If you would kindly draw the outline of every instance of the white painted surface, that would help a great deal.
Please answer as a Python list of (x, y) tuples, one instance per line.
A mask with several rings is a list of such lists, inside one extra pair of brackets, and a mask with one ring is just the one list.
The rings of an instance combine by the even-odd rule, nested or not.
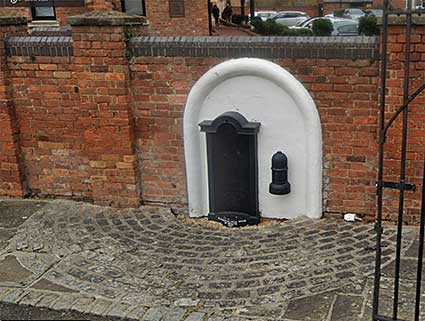
[[(236, 111), (242, 114), (247, 120), (261, 123), (258, 140), (259, 205), (261, 216), (272, 218), (294, 218), (300, 216), (307, 216), (313, 218), (320, 218), (322, 214), (322, 142), (320, 118), (313, 100), (302, 84), (283, 68), (266, 60), (250, 58), (244, 58), (227, 61), (211, 69), (198, 80), (189, 94), (184, 114), (184, 137), (189, 209), (191, 217), (206, 216), (209, 210), (206, 144), (205, 133), (201, 133), (198, 124), (204, 120), (212, 120), (226, 111)], [(271, 156), (280, 149), (288, 156), (288, 178), (291, 185), (291, 193), (287, 195), (271, 195), (268, 190), (271, 179)]]

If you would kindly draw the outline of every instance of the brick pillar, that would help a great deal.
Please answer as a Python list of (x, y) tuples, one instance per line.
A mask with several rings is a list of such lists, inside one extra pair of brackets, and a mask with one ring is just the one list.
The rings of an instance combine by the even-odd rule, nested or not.
[(91, 183), (94, 203), (119, 207), (136, 207), (140, 202), (140, 190), (138, 168), (135, 153), (135, 143), (132, 114), (130, 108), (128, 91), (130, 74), (126, 46), (126, 31), (131, 27), (137, 34), (137, 29), (143, 26), (144, 19), (140, 17), (131, 17), (119, 12), (93, 11), (85, 14), (68, 18), (68, 22), (72, 25), (74, 49), (74, 78), (78, 79), (78, 88), (80, 95), (80, 109), (86, 112), (87, 117), (81, 120), (81, 127), (84, 132), (85, 142), (84, 149), (90, 161)]
[(5, 40), (8, 36), (26, 34), (27, 30), (27, 18), (10, 16), (0, 15), (0, 196), (15, 197), (23, 197), (25, 193), (23, 162), (19, 141), (19, 128), (16, 117), (12, 98), (12, 94), (10, 84), (10, 77), (8, 69), (5, 42)]

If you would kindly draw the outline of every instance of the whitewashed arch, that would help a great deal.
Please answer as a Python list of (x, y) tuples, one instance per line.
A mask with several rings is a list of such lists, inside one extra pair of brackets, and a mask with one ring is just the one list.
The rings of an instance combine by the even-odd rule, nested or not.
[[(262, 217), (281, 218), (293, 218), (299, 216), (307, 216), (311, 218), (320, 218), (322, 214), (322, 139), (320, 118), (315, 103), (303, 85), (287, 71), (274, 63), (262, 59), (250, 58), (243, 58), (226, 61), (212, 68), (199, 79), (190, 91), (184, 113), (184, 141), (189, 211), (192, 217), (208, 215), (208, 180), (205, 133), (201, 133), (198, 124), (204, 120), (211, 120), (227, 111), (236, 111), (244, 115), (247, 120), (261, 123), (258, 142), (259, 207)], [(271, 195), (267, 190), (271, 179), (271, 156), (279, 149), (288, 155), (289, 179), (292, 189), (291, 193), (283, 196)]]

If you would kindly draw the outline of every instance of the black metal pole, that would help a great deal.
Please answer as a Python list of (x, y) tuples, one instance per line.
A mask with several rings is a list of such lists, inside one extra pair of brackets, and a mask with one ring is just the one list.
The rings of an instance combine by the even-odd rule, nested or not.
[(245, 11), (245, 0), (241, 0), (240, 2), (241, 6), (241, 13), (242, 21), (244, 21)]
[[(403, 223), (404, 197), (404, 187), (406, 172), (407, 135), (408, 123), (408, 107), (403, 110), (402, 144), (401, 159), (400, 182), (399, 204), (397, 228), (397, 242), (396, 251), (395, 270), (393, 312), (393, 318), (397, 320), (398, 310), (399, 293), (400, 273), (401, 250)], [(411, 8), (411, 0), (408, 0), (407, 5), (405, 38), (406, 36), (405, 53), (404, 79), (403, 102), (407, 102), (409, 95), (410, 58), (411, 36), (411, 25), (412, 21)]]
[(250, 16), (251, 22), (255, 16), (255, 0), (250, 0)]
[(212, 15), (211, 10), (211, 0), (207, 0), (208, 10), (208, 16), (209, 32), (210, 37), (212, 34), (212, 20), (211, 13)]
[(380, 101), (380, 129), (379, 152), (378, 179), (377, 186), (377, 215), (375, 228), (376, 232), (376, 253), (375, 264), (374, 287), (372, 316), (372, 320), (375, 321), (375, 316), (378, 315), (379, 309), (380, 275), (381, 277), (381, 244), (383, 228), (382, 227), (383, 188), (383, 177), (384, 173), (383, 169), (384, 157), (385, 131), (384, 133), (385, 119), (386, 89), (387, 54), (388, 26), (388, 0), (384, 0), (383, 28), (382, 35), (381, 58), (381, 72), (380, 76), (381, 80)]
[(421, 296), (421, 285), (422, 277), (423, 259), (424, 243), (425, 221), (425, 152), (424, 154), (424, 159), (422, 189), (421, 211), (420, 226), (419, 238), (418, 257), (417, 273), (416, 288), (415, 312), (414, 320), (419, 321), (420, 308)]

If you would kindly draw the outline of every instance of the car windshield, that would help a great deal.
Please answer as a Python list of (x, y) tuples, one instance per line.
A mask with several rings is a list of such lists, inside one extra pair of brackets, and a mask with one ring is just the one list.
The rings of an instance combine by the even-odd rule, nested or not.
[(352, 14), (356, 14), (356, 15), (360, 14), (361, 15), (365, 13), (360, 9), (352, 8), (353, 9), (349, 9), (349, 12)]

